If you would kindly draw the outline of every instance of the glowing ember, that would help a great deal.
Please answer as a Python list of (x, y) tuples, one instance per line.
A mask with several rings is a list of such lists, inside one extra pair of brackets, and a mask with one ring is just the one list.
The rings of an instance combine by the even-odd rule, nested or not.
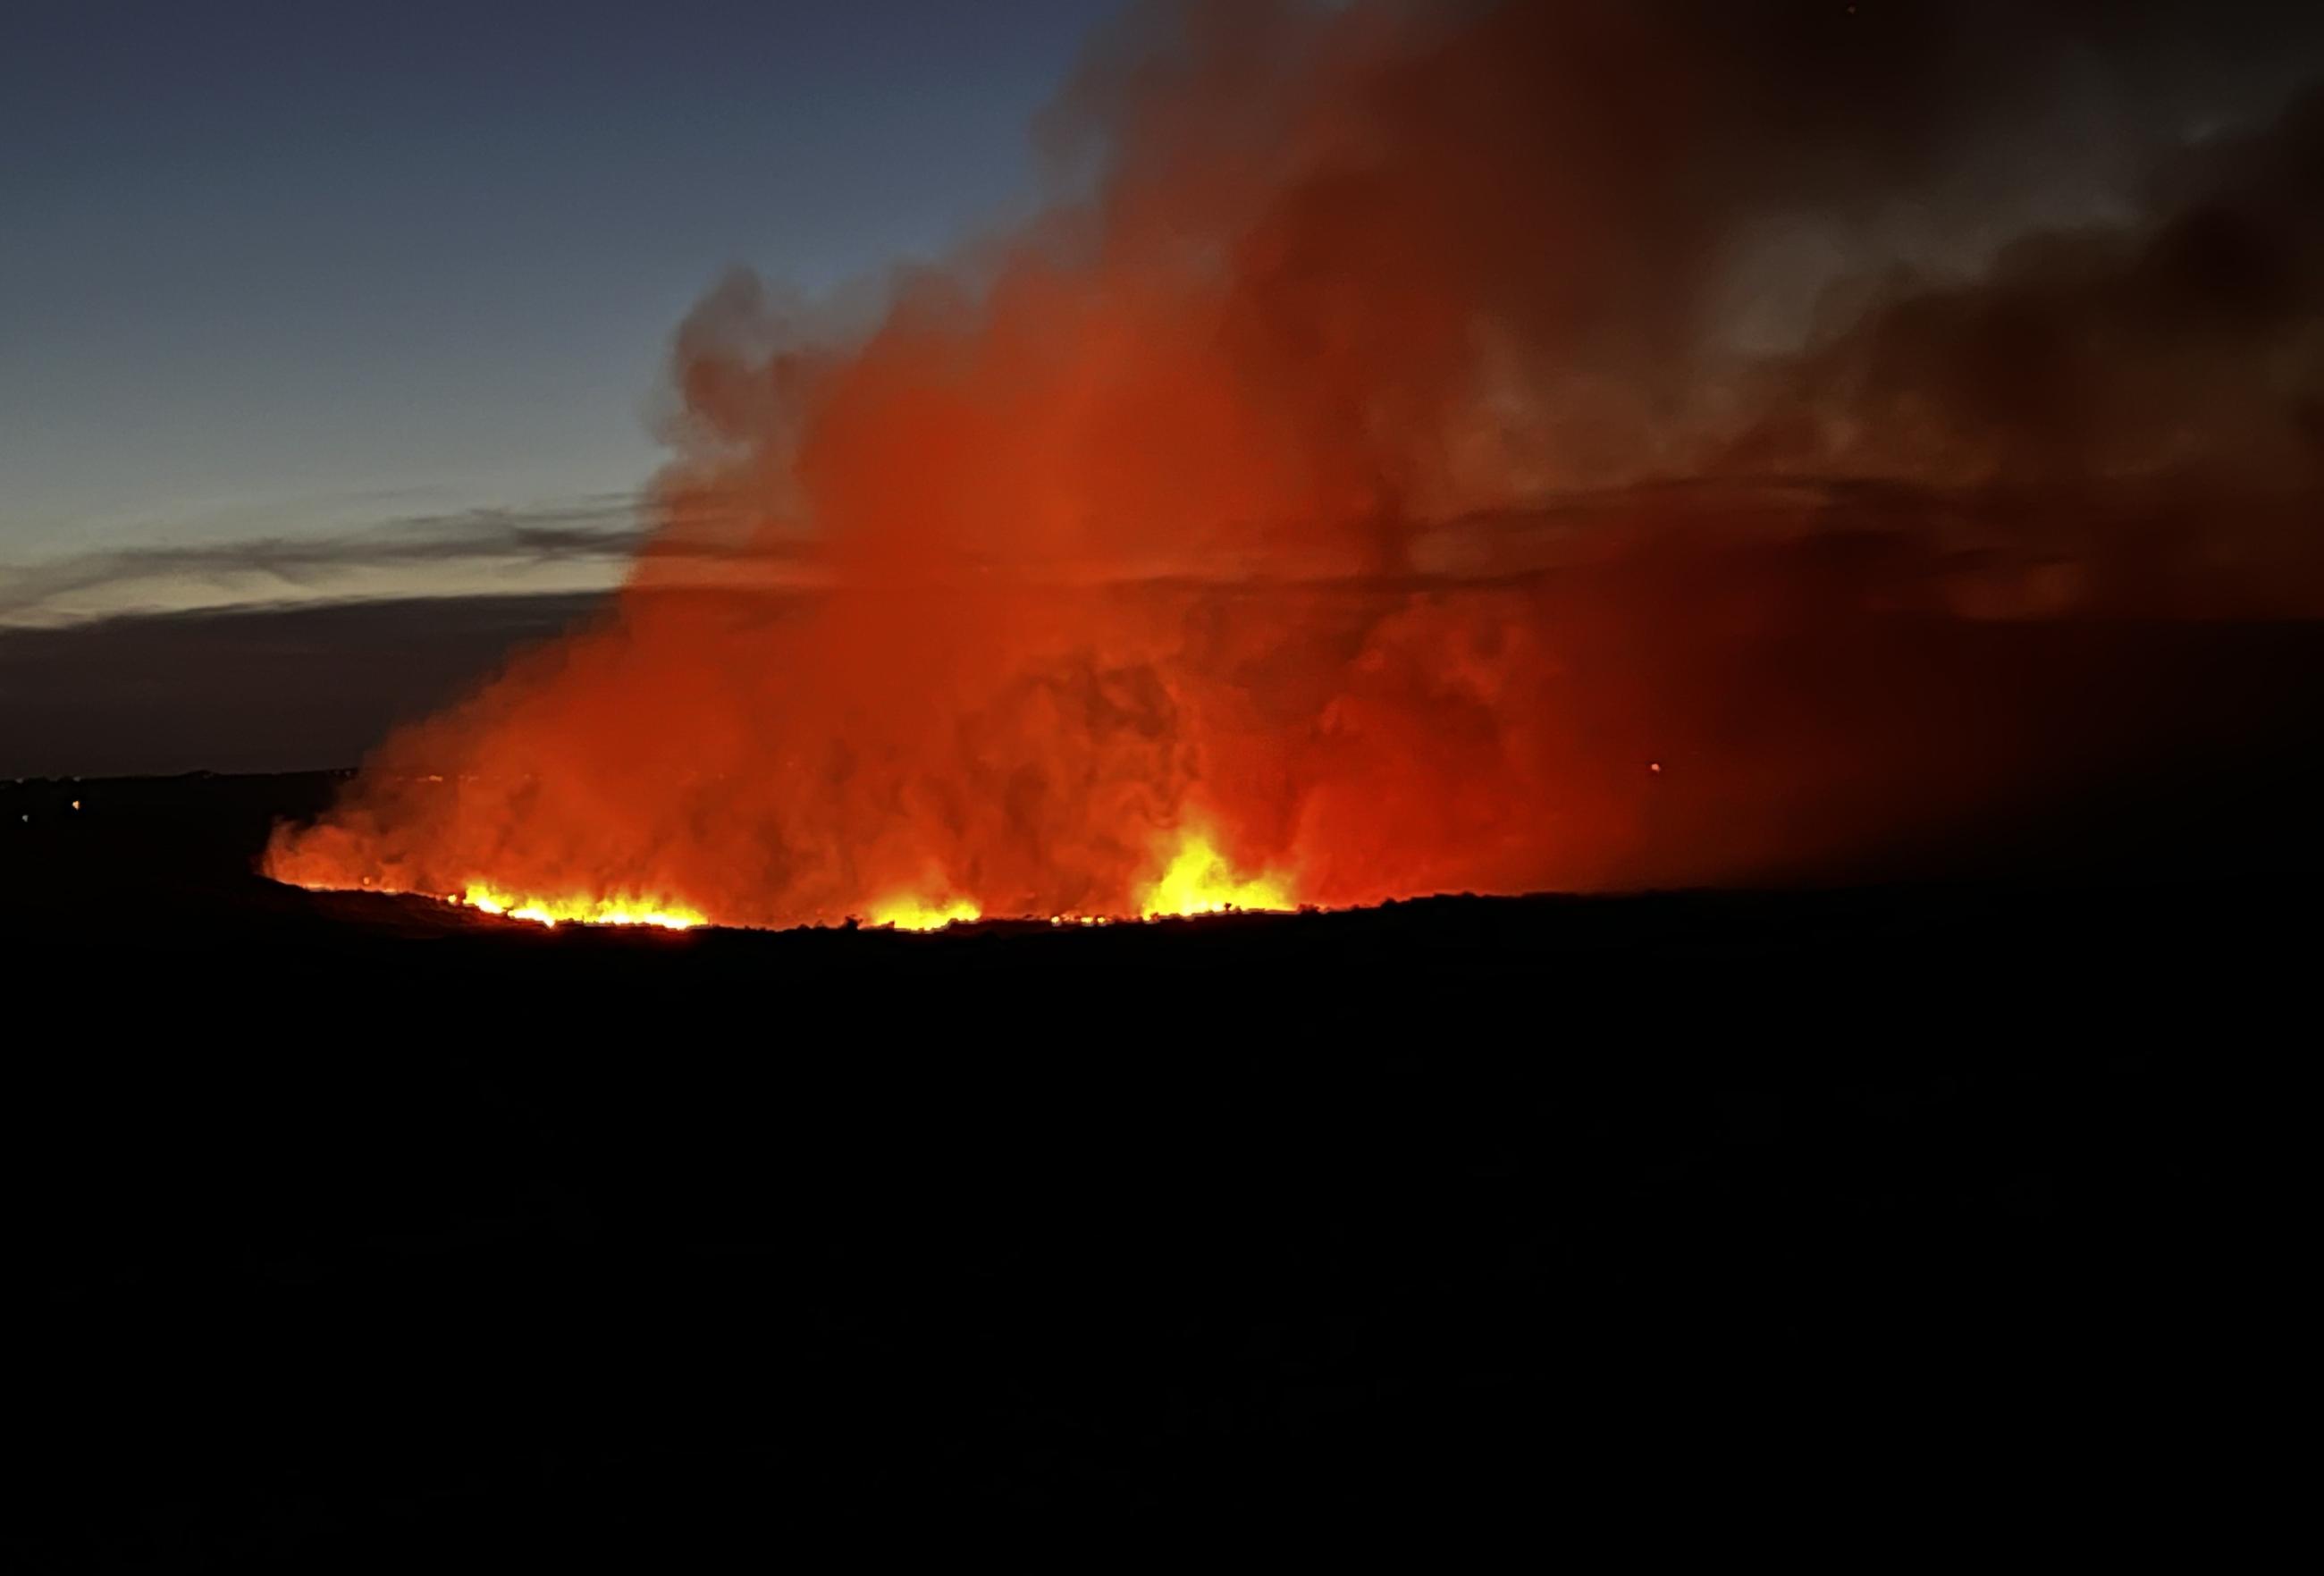
[(471, 885), (458, 897), (447, 899), (456, 906), (471, 908), (486, 914), (554, 926), (562, 923), (604, 926), (642, 926), (675, 930), (688, 929), (709, 923), (705, 915), (676, 905), (630, 897), (551, 899), (517, 896), (480, 885)]

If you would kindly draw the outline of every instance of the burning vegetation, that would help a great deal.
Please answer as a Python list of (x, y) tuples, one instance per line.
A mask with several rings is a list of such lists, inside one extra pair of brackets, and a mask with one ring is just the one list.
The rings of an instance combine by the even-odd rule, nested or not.
[[(268, 873), (306, 886), (417, 892), (542, 923), (938, 926), (983, 917), (1084, 921), (1376, 902), (1413, 895), (1715, 881), (1800, 869), (1993, 807), (2041, 775), (2045, 724), (1991, 630), (2314, 613), (2324, 407), (2324, 223), (2309, 199), (2324, 152), (2319, 100), (2193, 144), (2052, 90), (2066, 70), (2200, 58), (2203, 42), (2074, 5), (1402, 5), (1145, 6), (1102, 44), (1043, 126), (1059, 194), (1034, 221), (898, 280), (868, 327), (738, 275), (715, 289), (678, 332), (659, 528), (606, 611), (384, 744), (331, 814), (276, 833)], [(1899, 205), (1966, 230), (2057, 207), (2037, 180), (2102, 190), (2113, 206), (2070, 229), (2031, 220), (1971, 269), (1914, 265), (1890, 234)], [(2135, 174), (2038, 166), (1990, 150), (2032, 146), (2135, 154)], [(2097, 770), (2143, 720), (2056, 757)], [(2252, 19), (2231, 3), (2203, 25), (2226, 36)]]
[[(1111, 923), (1122, 917), (1146, 919), (1195, 917), (1231, 912), (1286, 912), (1297, 908), (1286, 879), (1270, 875), (1246, 876), (1238, 872), (1201, 830), (1190, 828), (1157, 842), (1163, 862), (1157, 877), (1141, 889), (1134, 915), (1062, 914), (1048, 917), (1053, 924), (1084, 926)], [(633, 895), (531, 897), (475, 883), (443, 900), (483, 914), (552, 927), (564, 924), (687, 930), (711, 923), (709, 917), (678, 901)], [(875, 928), (933, 932), (985, 917), (974, 900), (959, 895), (900, 892), (872, 902), (863, 915), (848, 917)]]

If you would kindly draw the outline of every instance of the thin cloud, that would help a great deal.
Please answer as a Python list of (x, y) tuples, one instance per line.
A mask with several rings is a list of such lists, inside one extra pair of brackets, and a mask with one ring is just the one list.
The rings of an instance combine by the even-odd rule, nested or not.
[(647, 536), (639, 499), (617, 494), (521, 509), (497, 508), (403, 516), (353, 530), (306, 535), (274, 533), (241, 539), (106, 549), (0, 568), (0, 625), (57, 626), (129, 614), (340, 600), (373, 600), (423, 594), (581, 591), (616, 585)]

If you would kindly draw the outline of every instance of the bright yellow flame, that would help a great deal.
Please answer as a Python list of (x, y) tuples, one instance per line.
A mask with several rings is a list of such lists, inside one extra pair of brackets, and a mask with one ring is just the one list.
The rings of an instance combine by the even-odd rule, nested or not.
[(933, 902), (910, 896), (899, 896), (874, 904), (866, 922), (872, 926), (914, 931), (931, 931), (944, 928), (953, 924), (972, 922), (982, 917), (977, 906), (965, 899), (953, 898)]
[(595, 899), (574, 898), (558, 899), (521, 898), (484, 885), (471, 885), (458, 897), (447, 900), (488, 914), (553, 926), (561, 923), (613, 926), (644, 926), (680, 931), (709, 923), (704, 914), (672, 904), (625, 895)]
[(1298, 907), (1290, 893), (1288, 879), (1270, 872), (1250, 878), (1240, 877), (1203, 829), (1191, 827), (1180, 831), (1175, 850), (1159, 879), (1144, 892), (1139, 908), (1144, 917), (1213, 914), (1232, 910), (1289, 912)]
[[(1290, 912), (1297, 908), (1289, 877), (1275, 871), (1247, 876), (1236, 871), (1203, 826), (1187, 826), (1163, 839), (1157, 851), (1162, 872), (1140, 895), (1138, 912), (1145, 918), (1208, 915), (1234, 911)], [(625, 894), (594, 899), (524, 897), (484, 883), (475, 883), (447, 902), (491, 915), (543, 925), (644, 926), (680, 931), (710, 923), (706, 915), (677, 904)], [(964, 897), (899, 894), (872, 904), (862, 922), (869, 926), (927, 933), (982, 918), (979, 905)], [(1057, 926), (1091, 926), (1110, 923), (1107, 916), (1072, 913), (1052, 917)]]

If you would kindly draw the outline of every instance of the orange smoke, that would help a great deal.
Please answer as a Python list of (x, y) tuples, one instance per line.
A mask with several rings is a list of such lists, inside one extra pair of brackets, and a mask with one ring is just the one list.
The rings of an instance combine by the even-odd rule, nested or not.
[[(756, 926), (865, 922), (922, 928), (973, 917), (1111, 917), (1719, 877), (1779, 867), (1986, 801), (2007, 751), (2041, 734), (1958, 704), (1993, 668), (1926, 634), (1971, 618), (2067, 612), (2090, 585), (2079, 540), (1898, 497), (2054, 473), (1982, 471), (1958, 434), (1937, 459), (1895, 462), (1895, 495), (1863, 491), (1869, 443), (1833, 451), (1843, 420), (1713, 367), (1697, 343), (1712, 261), (1762, 203), (1847, 202), (1830, 148), (1919, 156), (1909, 126), (1867, 135), (1864, 117), (1922, 101), (1878, 75), (1942, 53), (1913, 47), (1774, 86), (1808, 33), (1743, 27), (1720, 7), (1214, 5), (1148, 10), (1068, 95), (1055, 119), (1061, 168), (1093, 185), (949, 269), (905, 278), (869, 334), (839, 338), (745, 278), (721, 286), (680, 331), (664, 522), (608, 612), (386, 743), (327, 819), (277, 832), (266, 868), (287, 882), (439, 894), (511, 893), (551, 916), (637, 912)], [(1754, 454), (1849, 475), (1847, 483), (1637, 488), (1646, 475), (1734, 476)]]

